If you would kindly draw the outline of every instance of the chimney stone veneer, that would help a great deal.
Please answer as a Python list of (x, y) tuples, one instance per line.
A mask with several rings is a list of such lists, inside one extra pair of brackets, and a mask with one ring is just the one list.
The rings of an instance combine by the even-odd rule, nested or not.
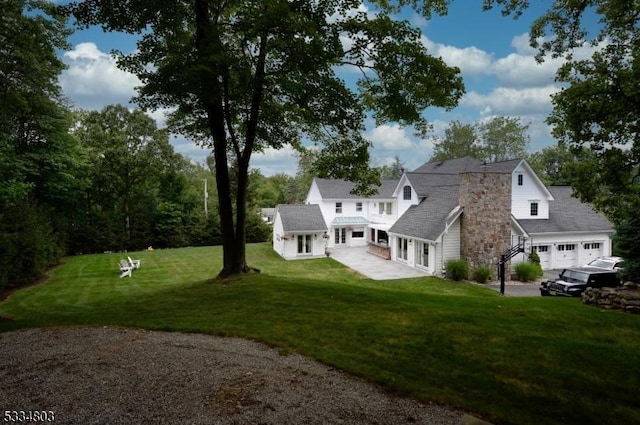
[[(467, 172), (460, 174), (459, 199), (459, 204), (464, 210), (461, 223), (461, 258), (467, 262), (472, 270), (482, 266), (487, 266), (495, 272), (495, 266), (498, 262), (502, 253), (511, 247), (511, 207), (512, 173), (480, 172)], [(508, 276), (510, 272), (508, 266), (505, 272)]]

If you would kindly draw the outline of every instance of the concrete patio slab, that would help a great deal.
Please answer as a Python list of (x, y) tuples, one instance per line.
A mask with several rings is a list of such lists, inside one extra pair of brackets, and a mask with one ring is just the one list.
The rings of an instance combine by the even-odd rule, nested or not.
[(386, 280), (429, 276), (430, 275), (426, 272), (395, 261), (387, 260), (372, 254), (368, 253), (366, 247), (341, 247), (328, 249), (332, 258), (348, 267), (369, 278), (375, 280)]

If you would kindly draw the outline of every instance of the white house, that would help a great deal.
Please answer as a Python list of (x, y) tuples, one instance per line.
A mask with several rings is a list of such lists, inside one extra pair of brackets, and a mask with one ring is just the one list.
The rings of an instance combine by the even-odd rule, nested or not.
[[(538, 252), (544, 268), (558, 268), (583, 264), (598, 256), (610, 254), (613, 229), (609, 221), (590, 206), (572, 197), (570, 187), (546, 187), (525, 160), (520, 159), (487, 164), (468, 157), (428, 163), (411, 172), (404, 173), (400, 179), (383, 181), (376, 196), (365, 198), (352, 194), (353, 184), (343, 180), (314, 178), (305, 203), (317, 207), (328, 231), (325, 240), (327, 248), (332, 249), (367, 246), (370, 253), (440, 275), (447, 260), (464, 258), (472, 267), (495, 265), (503, 252), (520, 243), (526, 251), (512, 261), (524, 261), (530, 251)], [(300, 221), (298, 232), (317, 227), (309, 215), (309, 224)], [(274, 250), (281, 252), (276, 245), (277, 214), (274, 229)]]
[(286, 259), (321, 257), (325, 255), (327, 229), (320, 209), (317, 204), (299, 205), (277, 205), (273, 226), (273, 249)]

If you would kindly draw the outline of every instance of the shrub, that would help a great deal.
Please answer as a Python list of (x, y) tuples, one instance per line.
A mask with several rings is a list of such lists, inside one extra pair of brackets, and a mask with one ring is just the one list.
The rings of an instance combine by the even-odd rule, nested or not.
[(474, 280), (480, 283), (486, 283), (491, 278), (492, 274), (492, 273), (491, 269), (485, 266), (484, 266), (477, 268), (474, 273)]
[(518, 263), (515, 267), (515, 272), (518, 280), (525, 282), (532, 281), (543, 275), (542, 274), (542, 270), (539, 264), (531, 262), (524, 262)]
[(531, 252), (528, 257), (528, 261), (535, 264), (540, 264), (540, 258), (537, 252)]
[(446, 263), (445, 269), (446, 271), (446, 277), (455, 281), (459, 281), (461, 280), (468, 279), (469, 275), (469, 269), (468, 265), (465, 261), (461, 260), (451, 260)]

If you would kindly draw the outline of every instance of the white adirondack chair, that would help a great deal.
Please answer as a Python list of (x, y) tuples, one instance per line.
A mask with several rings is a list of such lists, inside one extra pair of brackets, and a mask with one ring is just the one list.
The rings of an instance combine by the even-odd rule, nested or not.
[(121, 272), (120, 277), (121, 278), (126, 276), (130, 277), (132, 276), (132, 272), (134, 267), (130, 265), (127, 261), (127, 260), (122, 259), (119, 263), (119, 267)]

